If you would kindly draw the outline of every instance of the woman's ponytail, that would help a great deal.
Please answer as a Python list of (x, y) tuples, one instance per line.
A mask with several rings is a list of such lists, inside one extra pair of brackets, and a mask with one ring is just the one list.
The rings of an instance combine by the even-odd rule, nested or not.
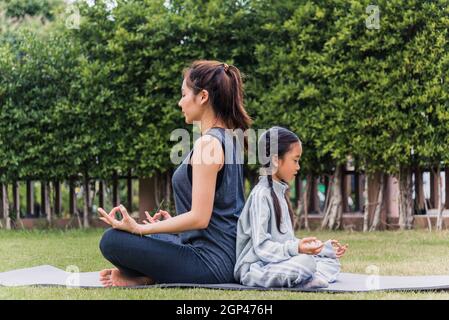
[(231, 81), (231, 98), (231, 105), (230, 107), (232, 111), (230, 119), (234, 128), (238, 128), (244, 131), (249, 128), (252, 122), (244, 107), (244, 90), (242, 78), (241, 74), (238, 68), (231, 65), (226, 73), (230, 77)]
[(237, 67), (216, 61), (203, 60), (199, 60), (192, 63), (190, 67), (184, 71), (184, 76), (186, 80), (186, 84), (197, 94), (202, 90), (207, 90), (209, 94), (211, 105), (216, 115), (231, 129), (240, 129), (244, 131), (250, 127), (252, 122), (244, 107), (244, 93), (242, 77), (240, 72)]

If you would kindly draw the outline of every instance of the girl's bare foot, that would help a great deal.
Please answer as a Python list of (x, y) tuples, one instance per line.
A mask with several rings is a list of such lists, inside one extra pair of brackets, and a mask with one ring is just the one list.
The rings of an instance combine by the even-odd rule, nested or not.
[[(117, 269), (112, 269), (110, 275), (110, 282), (111, 286), (129, 286), (150, 285), (154, 283), (154, 282), (151, 278), (147, 277), (130, 277), (126, 276)], [(110, 283), (106, 281), (108, 285)]]

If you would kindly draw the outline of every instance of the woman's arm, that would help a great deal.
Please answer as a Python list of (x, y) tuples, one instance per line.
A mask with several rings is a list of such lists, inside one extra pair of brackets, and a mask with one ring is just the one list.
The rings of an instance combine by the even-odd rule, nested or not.
[(209, 135), (205, 135), (196, 141), (192, 157), (192, 204), (191, 211), (176, 216), (156, 223), (143, 225), (141, 227), (141, 234), (170, 233), (177, 233), (192, 230), (205, 229), (208, 225), (211, 217), (215, 195), (215, 190), (218, 172), (224, 164), (224, 154), (222, 146), (219, 140)]

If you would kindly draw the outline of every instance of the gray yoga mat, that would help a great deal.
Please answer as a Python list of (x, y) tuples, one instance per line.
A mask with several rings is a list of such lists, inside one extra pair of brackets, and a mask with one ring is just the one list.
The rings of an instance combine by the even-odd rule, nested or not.
[[(272, 290), (295, 291), (338, 292), (360, 292), (384, 290), (404, 291), (433, 290), (449, 290), (449, 275), (413, 276), (382, 276), (347, 273), (341, 273), (337, 282), (331, 284), (328, 288), (309, 290), (298, 288), (272, 288), (248, 287), (233, 283), (225, 284), (193, 284), (183, 283), (161, 284), (146, 286), (132, 287), (135, 288), (201, 288), (231, 290)], [(85, 272), (78, 273), (68, 272), (49, 265), (43, 265), (36, 267), (21, 269), (0, 273), (0, 286), (61, 286), (87, 288), (102, 288), (99, 278), (98, 272)]]

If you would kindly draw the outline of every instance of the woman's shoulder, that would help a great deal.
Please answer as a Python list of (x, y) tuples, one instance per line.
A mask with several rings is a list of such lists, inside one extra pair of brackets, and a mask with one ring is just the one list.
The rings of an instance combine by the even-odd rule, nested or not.
[(193, 150), (194, 149), (201, 147), (212, 146), (221, 147), (221, 143), (220, 139), (216, 136), (211, 134), (204, 134), (195, 141)]
[(211, 135), (203, 135), (195, 141), (194, 146), (192, 150), (192, 161), (199, 161), (194, 163), (214, 164), (218, 164), (222, 165), (224, 160), (224, 154), (221, 142), (215, 137)]

